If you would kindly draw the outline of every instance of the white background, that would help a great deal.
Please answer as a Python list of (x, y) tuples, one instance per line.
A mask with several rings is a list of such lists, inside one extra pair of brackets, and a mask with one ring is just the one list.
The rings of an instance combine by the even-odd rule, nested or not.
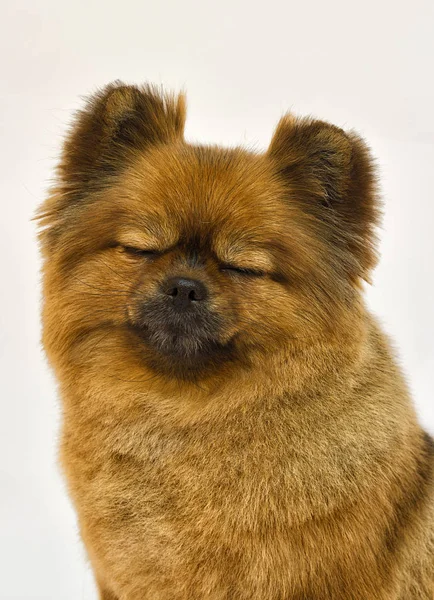
[(434, 365), (433, 265), (434, 247), (434, 89), (433, 85), (434, 7), (432, 0), (303, 1), (204, 0), (80, 1), (11, 1), (2, 4), (0, 46), (1, 205), (0, 222), (0, 367), (1, 375), (0, 458), (0, 595), (1, 599), (90, 600), (97, 597), (76, 531), (75, 520), (56, 466), (57, 433), (60, 414), (54, 383), (39, 346), (39, 261), (31, 216), (45, 195), (65, 127), (83, 95), (116, 78), (139, 83), (145, 80), (187, 91), (189, 104), (188, 139), (230, 145), (241, 143), (265, 149), (278, 118), (288, 109), (300, 114), (312, 114), (360, 132), (369, 140), (380, 165), (386, 214), (382, 236), (382, 260), (368, 294), (369, 302), (395, 340), (424, 426), (434, 433), (433, 371)]

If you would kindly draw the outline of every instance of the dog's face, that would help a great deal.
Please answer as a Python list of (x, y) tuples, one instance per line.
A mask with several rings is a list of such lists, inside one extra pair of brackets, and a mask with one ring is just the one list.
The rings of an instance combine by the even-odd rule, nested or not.
[(51, 339), (68, 338), (71, 344), (102, 331), (108, 336), (120, 331), (129, 339), (124, 358), (127, 362), (129, 353), (139, 354), (148, 367), (168, 376), (190, 378), (240, 362), (247, 363), (252, 354), (266, 354), (291, 343), (305, 343), (331, 333), (342, 314), (350, 311), (358, 294), (358, 282), (373, 266), (372, 229), (376, 220), (372, 171), (366, 149), (360, 140), (322, 122), (282, 119), (265, 156), (238, 149), (194, 146), (183, 142), (184, 100), (159, 96), (154, 90), (111, 86), (91, 101), (66, 143), (59, 174), (59, 186), (42, 208), (41, 219), (46, 228), (42, 233), (46, 262), (46, 311), (50, 320)]

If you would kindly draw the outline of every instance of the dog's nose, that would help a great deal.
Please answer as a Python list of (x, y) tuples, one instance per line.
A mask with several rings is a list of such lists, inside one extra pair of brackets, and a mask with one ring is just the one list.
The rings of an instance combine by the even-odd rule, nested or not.
[(164, 282), (163, 287), (163, 291), (166, 295), (171, 297), (174, 306), (179, 309), (185, 309), (207, 298), (208, 294), (206, 286), (200, 281), (188, 278), (180, 277), (171, 277)]

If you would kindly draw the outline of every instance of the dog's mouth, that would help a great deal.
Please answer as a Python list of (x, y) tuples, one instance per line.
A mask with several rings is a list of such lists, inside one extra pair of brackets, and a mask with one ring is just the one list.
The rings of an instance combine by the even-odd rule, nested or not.
[(177, 331), (169, 327), (162, 327), (142, 326), (133, 325), (133, 327), (141, 339), (149, 346), (164, 356), (170, 357), (181, 360), (192, 361), (216, 351), (222, 344), (216, 339), (200, 332), (195, 332)]
[(171, 310), (169, 302), (163, 302), (157, 298), (141, 304), (135, 311), (131, 311), (130, 326), (143, 348), (143, 356), (149, 366), (156, 370), (172, 374), (177, 377), (190, 378), (210, 369), (215, 369), (234, 357), (235, 339), (225, 334), (225, 324), (221, 316), (210, 310), (204, 303), (192, 306), (190, 310), (177, 311)]
[(235, 358), (235, 339), (231, 338), (222, 342), (219, 334), (221, 330), (220, 323), (218, 318), (203, 320), (196, 315), (195, 319), (182, 319), (174, 321), (166, 317), (155, 319), (143, 319), (143, 315), (139, 322), (130, 323), (130, 328), (143, 347), (143, 355), (145, 360), (152, 369), (160, 372), (182, 378), (189, 379), (210, 370), (214, 370), (223, 364)]
[(188, 379), (195, 378), (200, 374), (216, 369), (224, 363), (235, 359), (235, 342), (234, 337), (222, 343), (216, 335), (211, 335), (209, 331), (204, 331), (199, 329), (186, 331), (174, 328), (168, 325), (160, 326), (153, 324), (130, 324), (130, 329), (143, 346), (145, 360), (152, 369), (179, 378)]

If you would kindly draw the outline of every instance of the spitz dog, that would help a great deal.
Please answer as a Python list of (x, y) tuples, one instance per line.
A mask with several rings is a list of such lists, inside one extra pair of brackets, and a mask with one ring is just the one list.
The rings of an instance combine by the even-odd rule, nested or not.
[(418, 423), (403, 377), (383, 332), (364, 304), (362, 290), (376, 262), (376, 230), (380, 216), (374, 165), (362, 139), (325, 122), (286, 115), (279, 122), (266, 153), (188, 143), (184, 140), (185, 100), (149, 86), (137, 87), (113, 83), (92, 97), (78, 115), (65, 143), (55, 186), (38, 214), (44, 265), (43, 343), (58, 380), (63, 406), (61, 460), (102, 600), (434, 600), (434, 444)]

